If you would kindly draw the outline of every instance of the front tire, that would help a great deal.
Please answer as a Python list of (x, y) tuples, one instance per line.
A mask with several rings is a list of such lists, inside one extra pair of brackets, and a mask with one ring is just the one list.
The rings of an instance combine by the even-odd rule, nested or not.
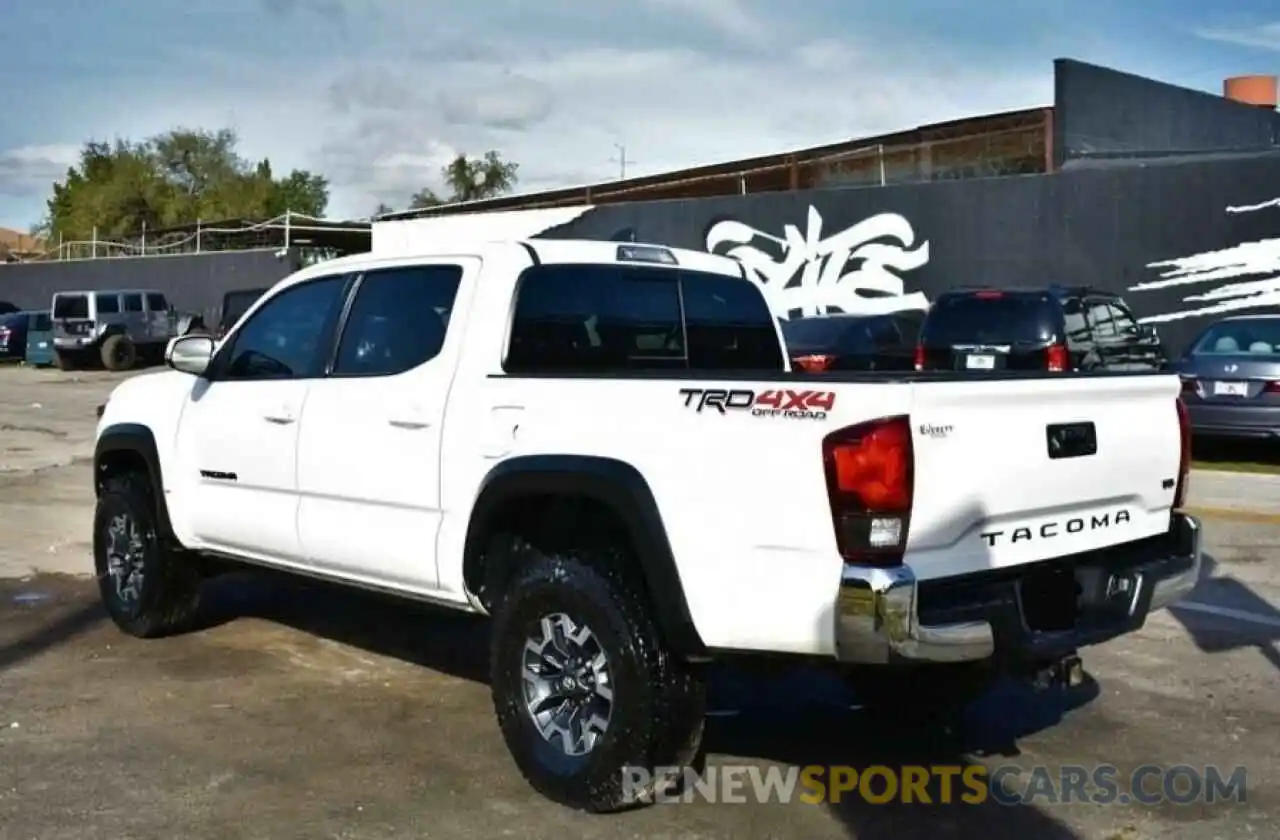
[(491, 687), (497, 720), (508, 748), (524, 778), (544, 796), (565, 806), (593, 812), (610, 812), (650, 802), (697, 754), (705, 719), (705, 685), (700, 675), (665, 651), (645, 597), (637, 582), (600, 559), (572, 551), (548, 556), (523, 543), (514, 553), (524, 561), (495, 608), (491, 655)]
[(140, 473), (130, 473), (109, 478), (98, 500), (94, 520), (94, 558), (100, 596), (113, 623), (127, 634), (141, 638), (155, 638), (186, 629), (198, 609), (201, 584), (199, 569), (185, 557), (165, 546), (158, 534), (155, 503), (148, 478)]

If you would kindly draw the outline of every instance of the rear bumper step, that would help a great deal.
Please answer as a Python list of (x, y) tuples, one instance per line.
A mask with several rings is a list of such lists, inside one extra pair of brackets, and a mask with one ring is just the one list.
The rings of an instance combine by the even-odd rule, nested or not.
[(941, 580), (917, 581), (907, 567), (885, 569), (845, 566), (836, 612), (836, 656), (839, 661), (858, 664), (941, 663), (996, 659), (1026, 660), (1065, 655), (1081, 647), (1100, 643), (1140, 628), (1149, 613), (1167, 606), (1189, 593), (1198, 582), (1202, 561), (1202, 526), (1197, 518), (1175, 511), (1168, 533), (1091, 553)]

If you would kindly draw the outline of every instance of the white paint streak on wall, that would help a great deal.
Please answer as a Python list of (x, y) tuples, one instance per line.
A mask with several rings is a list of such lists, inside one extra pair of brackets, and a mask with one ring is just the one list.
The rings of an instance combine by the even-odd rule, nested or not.
[[(1280, 236), (1243, 243), (1232, 247), (1149, 264), (1146, 268), (1163, 270), (1158, 280), (1148, 281), (1129, 287), (1129, 291), (1136, 292), (1223, 281), (1235, 281), (1216, 286), (1204, 292), (1186, 295), (1182, 300), (1188, 307), (1182, 310), (1149, 316), (1139, 319), (1146, 323), (1156, 323), (1271, 306), (1280, 306)], [(1256, 212), (1268, 209), (1280, 209), (1280, 198), (1257, 204), (1226, 207), (1226, 212), (1235, 214)]]

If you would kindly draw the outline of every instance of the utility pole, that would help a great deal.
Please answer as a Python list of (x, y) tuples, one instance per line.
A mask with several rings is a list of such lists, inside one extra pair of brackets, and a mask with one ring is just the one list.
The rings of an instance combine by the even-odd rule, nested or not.
[(619, 163), (620, 167), (620, 180), (626, 180), (627, 163), (635, 163), (635, 160), (629, 160), (626, 155), (626, 148), (625, 144), (614, 143), (615, 148), (619, 150), (619, 156), (616, 158), (610, 158), (610, 161)]

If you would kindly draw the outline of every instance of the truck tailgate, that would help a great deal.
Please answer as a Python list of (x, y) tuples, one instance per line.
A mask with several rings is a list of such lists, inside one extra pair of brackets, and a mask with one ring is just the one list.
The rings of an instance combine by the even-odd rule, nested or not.
[(1162, 533), (1168, 528), (1180, 462), (1180, 431), (1176, 403), (1180, 387), (1176, 376), (1154, 374), (914, 383), (910, 410), (915, 456), (915, 491), (905, 560), (921, 579), (1013, 566), (1096, 549)]

